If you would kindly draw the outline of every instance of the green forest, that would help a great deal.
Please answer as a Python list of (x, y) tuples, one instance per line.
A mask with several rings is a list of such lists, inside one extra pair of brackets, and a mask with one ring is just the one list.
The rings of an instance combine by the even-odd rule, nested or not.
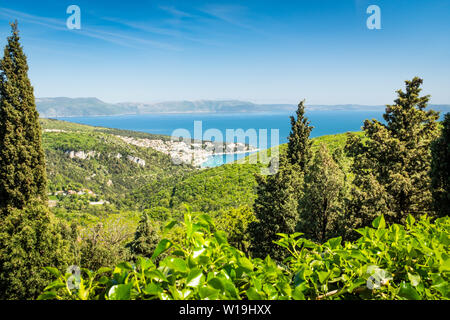
[[(423, 80), (418, 77), (405, 81), (405, 87), (396, 91), (397, 97), (385, 110), (384, 121), (365, 120), (361, 131), (311, 138), (312, 127), (304, 100), (299, 103), (296, 113), (285, 121), (291, 128), (287, 144), (280, 145), (279, 158), (271, 154), (271, 162), (279, 169), (271, 175), (261, 175), (262, 163), (254, 163), (248, 158), (214, 168), (200, 169), (187, 164), (175, 165), (169, 156), (155, 150), (126, 143), (121, 137), (167, 140), (171, 137), (124, 130), (88, 126), (63, 121), (39, 118), (25, 54), (21, 45), (17, 23), (13, 23), (0, 64), (0, 300), (200, 300), (448, 300), (450, 263), (450, 113), (443, 116), (427, 107), (431, 96), (421, 94)], [(248, 157), (261, 157), (264, 150)]]

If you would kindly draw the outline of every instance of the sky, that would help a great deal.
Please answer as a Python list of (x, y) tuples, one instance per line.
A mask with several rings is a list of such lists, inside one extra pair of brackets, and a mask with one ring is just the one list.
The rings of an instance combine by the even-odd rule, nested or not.
[[(18, 20), (22, 44), (28, 57), (29, 73), (37, 97), (96, 97), (107, 102), (146, 102), (212, 99), (217, 100), (236, 99), (262, 103), (295, 103), (306, 98), (307, 104), (352, 104), (383, 105), (395, 100), (396, 90), (404, 87), (404, 81), (418, 76), (424, 79), (423, 93), (432, 95), (431, 104), (450, 104), (450, 0), (444, 0), (338, 0), (215, 1), (133, 0), (122, 1), (112, 0), (53, 0), (0, 0), (0, 45), (3, 49), (10, 32), (9, 21)], [(71, 14), (66, 13), (70, 4), (80, 7), (80, 29), (69, 29), (66, 23)], [(369, 5), (377, 5), (380, 10), (380, 29), (369, 29), (366, 24), (373, 12), (367, 13)]]

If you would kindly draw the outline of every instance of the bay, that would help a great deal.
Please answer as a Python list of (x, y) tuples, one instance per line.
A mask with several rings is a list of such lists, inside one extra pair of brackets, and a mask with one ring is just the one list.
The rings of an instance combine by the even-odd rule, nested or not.
[[(82, 117), (66, 117), (57, 119), (88, 125), (145, 132), (153, 134), (173, 135), (176, 129), (184, 129), (194, 137), (194, 126), (197, 121), (197, 129), (201, 127), (202, 133), (210, 129), (216, 129), (222, 136), (211, 140), (231, 142), (236, 142), (235, 136), (227, 135), (227, 129), (232, 130), (242, 129), (244, 131), (255, 129), (258, 136), (257, 144), (261, 141), (261, 129), (267, 129), (267, 145), (256, 145), (255, 147), (263, 149), (280, 144), (286, 143), (290, 130), (290, 114), (284, 113), (271, 114), (267, 113), (262, 114), (248, 113), (225, 114), (209, 113), (199, 113), (195, 114), (152, 114)], [(336, 111), (307, 111), (306, 115), (314, 127), (310, 137), (316, 137), (320, 136), (361, 130), (365, 119), (376, 119), (383, 122), (382, 111), (354, 111), (338, 110)], [(242, 154), (212, 156), (201, 166), (212, 167), (231, 162), (244, 157), (250, 153), (240, 153)], [(272, 129), (279, 129), (279, 138), (271, 142), (271, 137), (275, 137), (275, 133), (271, 134)], [(247, 138), (245, 143), (255, 144)]]

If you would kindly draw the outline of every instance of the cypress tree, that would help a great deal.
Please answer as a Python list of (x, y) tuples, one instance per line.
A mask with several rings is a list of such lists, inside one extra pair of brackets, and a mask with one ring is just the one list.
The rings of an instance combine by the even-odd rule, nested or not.
[(303, 195), (303, 177), (311, 156), (311, 143), (309, 136), (312, 129), (305, 115), (304, 101), (299, 103), (296, 113), (297, 118), (291, 116), (291, 130), (289, 138), (287, 154), (280, 155), (279, 164), (279, 170), (274, 174), (266, 177), (257, 175), (256, 178), (258, 184), (257, 191), (257, 196), (254, 206), (254, 210), (257, 221), (252, 223), (249, 227), (249, 231), (251, 235), (251, 243), (250, 250), (253, 256), (263, 258), (269, 255), (277, 261), (281, 261), (286, 257), (286, 253), (273, 242), (279, 239), (278, 233), (283, 233), (290, 234), (294, 232), (299, 221), (299, 201)]
[(311, 156), (311, 148), (312, 142), (309, 138), (311, 132), (313, 128), (310, 124), (309, 120), (305, 116), (305, 111), (304, 100), (298, 104), (298, 107), (296, 113), (297, 119), (293, 116), (290, 117), (291, 125), (291, 130), (290, 134), (288, 138), (288, 145), (287, 156), (291, 164), (298, 164), (301, 170), (304, 171), (306, 167)]
[(20, 44), (17, 23), (11, 24), (12, 32), (4, 51), (4, 56), (0, 63), (0, 254), (0, 299), (35, 299), (49, 283), (52, 277), (43, 267), (50, 266), (66, 268), (70, 259), (70, 246), (66, 240), (62, 239), (60, 226), (54, 222), (54, 218), (47, 208), (45, 161), (41, 141), (41, 130), (35, 105), (33, 90), (27, 75), (28, 69), (26, 57)]
[(150, 258), (153, 253), (160, 240), (160, 238), (157, 232), (154, 228), (149, 222), (148, 215), (144, 213), (141, 218), (138, 226), (135, 233), (133, 241), (127, 244), (134, 259), (139, 256)]
[(432, 110), (425, 111), (430, 96), (419, 96), (421, 89), (422, 79), (416, 77), (410, 81), (406, 81), (406, 93), (401, 90), (397, 91), (398, 97), (393, 105), (387, 105), (384, 117), (386, 124), (380, 122), (376, 120), (366, 120), (363, 129), (365, 134), (364, 138), (349, 135), (346, 147), (347, 153), (355, 159), (351, 170), (355, 176), (350, 205), (348, 211), (354, 228), (369, 225), (373, 219), (383, 213), (388, 223), (403, 223), (408, 214), (416, 216), (430, 212), (431, 205), (430, 179), (429, 174), (431, 158), (430, 149), (430, 143), (436, 138), (438, 113)]
[(316, 152), (314, 158), (305, 175), (304, 195), (300, 203), (300, 221), (297, 230), (305, 234), (305, 237), (317, 242), (322, 243), (331, 238), (340, 235), (340, 225), (342, 221), (344, 204), (343, 199), (345, 196), (345, 174), (330, 154), (325, 144), (321, 144), (319, 148)]
[(298, 165), (291, 165), (285, 156), (280, 157), (280, 164), (278, 172), (273, 175), (266, 176), (256, 175), (257, 185), (257, 197), (254, 204), (254, 210), (257, 221), (253, 222), (249, 225), (249, 230), (251, 241), (250, 250), (253, 256), (264, 259), (268, 254), (273, 259), (280, 262), (286, 257), (286, 252), (272, 242), (279, 239), (278, 233), (283, 233), (290, 234), (294, 232), (298, 221), (298, 200), (302, 185), (302, 177)]
[(443, 126), (440, 137), (433, 142), (431, 149), (432, 157), (431, 168), (432, 190), (435, 211), (439, 217), (448, 216), (450, 213), (450, 113), (446, 113), (443, 123)]
[(40, 199), (43, 203), (47, 200), (45, 160), (41, 142), (41, 130), (36, 109), (33, 88), (28, 77), (28, 69), (27, 60), (19, 40), (19, 34), (16, 22), (11, 24), (12, 34), (8, 39), (4, 51), (4, 56), (0, 63), (0, 188), (0, 208), (23, 208), (30, 199)]

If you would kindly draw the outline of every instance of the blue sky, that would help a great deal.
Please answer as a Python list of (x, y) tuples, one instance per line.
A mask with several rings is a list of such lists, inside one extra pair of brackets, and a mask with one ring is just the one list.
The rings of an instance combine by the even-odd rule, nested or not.
[[(108, 102), (138, 101), (143, 102), (208, 99), (239, 99), (262, 103), (295, 103), (305, 98), (308, 104), (386, 104), (392, 102), (396, 90), (403, 86), (403, 81), (417, 75), (424, 78), (424, 93), (432, 95), (432, 103), (450, 104), (450, 0), (408, 0), (368, 1), (364, 0), (254, 1), (144, 1), (140, 0), (116, 1), (55, 0), (23, 1), (0, 0), (0, 44), (2, 48), (10, 31), (8, 21), (18, 19), (22, 42), (29, 60), (30, 75), (37, 97), (97, 97)], [(369, 30), (366, 26), (367, 15), (366, 10), (369, 5), (378, 5), (381, 10), (381, 30)], [(81, 30), (71, 30), (66, 27), (67, 7), (74, 4), (81, 8)]]

